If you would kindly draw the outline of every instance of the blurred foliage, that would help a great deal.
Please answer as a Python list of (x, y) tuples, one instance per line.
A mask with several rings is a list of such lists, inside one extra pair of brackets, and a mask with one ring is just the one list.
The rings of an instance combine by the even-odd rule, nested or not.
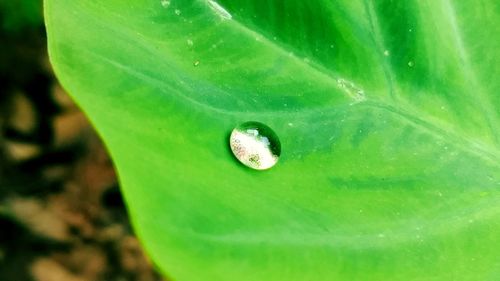
[[(42, 0), (0, 0), (0, 104), (9, 98), (13, 92), (18, 91), (37, 97), (44, 96), (40, 93), (45, 91), (49, 79), (46, 73), (47, 62), (45, 62), (46, 44), (45, 28), (43, 23)], [(5, 109), (1, 109), (3, 114), (7, 114)]]
[(42, 1), (38, 0), (0, 0), (0, 15), (1, 27), (4, 31), (11, 32), (17, 32), (30, 27), (40, 26), (43, 22)]

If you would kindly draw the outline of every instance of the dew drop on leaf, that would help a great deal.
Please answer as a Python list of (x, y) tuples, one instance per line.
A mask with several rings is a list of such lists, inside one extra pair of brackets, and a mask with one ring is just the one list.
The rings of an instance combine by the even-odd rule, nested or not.
[(281, 153), (281, 145), (277, 135), (272, 129), (261, 123), (252, 121), (250, 122), (246, 122), (233, 129), (230, 138), (230, 147), (235, 157), (246, 166), (258, 170), (263, 170), (271, 168), (277, 163)]
[(167, 8), (169, 7), (171, 3), (170, 0), (161, 0), (161, 2), (160, 2), (163, 7)]

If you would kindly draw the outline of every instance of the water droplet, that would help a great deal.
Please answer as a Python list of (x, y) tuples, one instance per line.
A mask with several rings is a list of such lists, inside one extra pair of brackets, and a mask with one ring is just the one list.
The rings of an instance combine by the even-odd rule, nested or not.
[(238, 160), (245, 165), (253, 169), (260, 170), (268, 169), (274, 166), (277, 162), (281, 153), (281, 146), (278, 138), (272, 129), (261, 123), (252, 121), (250, 122), (246, 122), (236, 127), (232, 132), (230, 138), (230, 147), (233, 153)]
[(413, 67), (414, 66), (414, 62), (413, 61), (409, 61), (408, 64), (409, 67)]
[(161, 2), (161, 4), (164, 8), (168, 8), (170, 6), (171, 2), (170, 0), (161, 0), (160, 4)]
[(188, 46), (193, 46), (194, 44), (194, 42), (190, 39), (188, 39), (187, 42)]
[(210, 6), (211, 9), (216, 13), (223, 19), (231, 19), (232, 17), (232, 15), (225, 9), (219, 4), (217, 2), (210, 0), (208, 0), (208, 2)]
[(182, 12), (178, 9), (176, 9), (175, 8), (174, 13), (179, 16), (181, 13)]
[(385, 50), (383, 54), (385, 55), (383, 56), (387, 56), (386, 57), (390, 55), (390, 52), (387, 50)]
[(197, 67), (198, 65), (199, 67), (200, 61), (196, 60), (198, 61), (193, 62), (193, 66)]

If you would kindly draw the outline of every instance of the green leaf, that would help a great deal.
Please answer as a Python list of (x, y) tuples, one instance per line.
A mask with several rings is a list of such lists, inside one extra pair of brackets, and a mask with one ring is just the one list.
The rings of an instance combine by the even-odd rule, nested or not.
[[(105, 140), (116, 163), (125, 196), (136, 230), (154, 261), (174, 280), (289, 280), (497, 280), (500, 273), (500, 95), (499, 50), (500, 2), (495, 0), (415, 0), (403, 1), (337, 0), (226, 0), (218, 2), (201, 0), (101, 1), (45, 0), (45, 11), (51, 60), (62, 83), (85, 110)], [(277, 165), (268, 171), (254, 171), (238, 163), (229, 150), (228, 137), (232, 128), (246, 121), (259, 121), (271, 127), (280, 138), (283, 153)]]

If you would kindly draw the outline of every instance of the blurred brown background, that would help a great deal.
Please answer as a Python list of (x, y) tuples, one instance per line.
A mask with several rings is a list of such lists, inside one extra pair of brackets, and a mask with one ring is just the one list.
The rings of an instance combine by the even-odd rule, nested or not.
[(46, 43), (40, 0), (0, 0), (0, 237), (0, 281), (89, 281), (99, 280), (120, 281), (134, 280), (145, 281), (162, 280), (144, 254), (132, 231), (111, 161), (102, 143), (83, 114), (55, 79), (47, 56)]

